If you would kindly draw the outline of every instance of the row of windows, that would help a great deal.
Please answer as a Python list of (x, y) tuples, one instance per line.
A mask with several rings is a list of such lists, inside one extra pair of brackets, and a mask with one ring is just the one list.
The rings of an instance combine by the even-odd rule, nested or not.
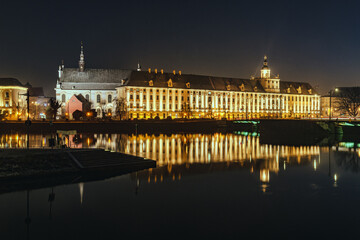
[[(302, 97), (292, 96), (287, 100), (294, 101), (300, 101)], [(273, 101), (279, 100), (281, 99), (277, 98), (274, 100), (274, 97), (271, 97), (266, 99), (270, 99), (268, 100)], [(235, 103), (235, 98), (228, 98), (227, 99), (228, 103), (229, 102), (232, 100), (233, 103)], [(253, 99), (256, 103), (257, 102), (257, 98), (253, 98), (249, 97), (251, 98), (247, 98), (247, 100), (252, 101)], [(306, 102), (310, 101), (310, 98), (305, 97), (304, 96), (303, 101)], [(140, 100), (140, 95), (136, 95), (136, 100)], [(265, 97), (260, 97), (260, 101), (261, 99), (264, 103), (265, 101)], [(159, 102), (160, 97), (158, 94), (156, 97), (157, 102), (158, 100)], [(133, 95), (130, 95), (130, 100), (134, 100), (134, 99)], [(153, 95), (152, 95), (149, 96), (151, 102), (153, 99)], [(208, 97), (208, 102), (212, 102), (211, 97)], [(172, 101), (172, 96), (169, 96), (169, 101)], [(178, 96), (175, 96), (175, 101), (178, 101)], [(163, 96), (163, 101), (167, 100), (166, 99), (166, 96)], [(143, 95), (143, 99), (146, 100), (146, 95)], [(187, 97), (187, 101), (190, 101), (190, 97)], [(196, 101), (196, 97), (193, 97), (193, 101)], [(226, 102), (226, 98), (223, 98), (223, 102)], [(182, 95), (181, 100), (184, 101), (184, 96), (183, 97)], [(221, 102), (221, 98), (218, 98), (218, 101)], [(201, 98), (199, 98), (199, 101), (201, 101)], [(239, 104), (239, 100), (238, 98), (238, 102)]]
[[(233, 105), (231, 108), (230, 106), (226, 107), (221, 105), (217, 108), (220, 109), (230, 109), (234, 110), (238, 109), (239, 110), (252, 109), (256, 109), (258, 105), (248, 103), (250, 104), (242, 104), (236, 107)], [(268, 105), (267, 107), (264, 106), (260, 107), (259, 105), (259, 109), (263, 110), (278, 109), (283, 108), (281, 109), (286, 109), (286, 108), (283, 104), (282, 108), (281, 105), (274, 102), (273, 103)], [(194, 103), (193, 106), (187, 106), (175, 104), (175, 109), (181, 110), (186, 108), (187, 107), (191, 109), (203, 109), (200, 107), (196, 107)], [(130, 103), (129, 107), (132, 109), (133, 108), (140, 108), (140, 104), (139, 103), (135, 104)], [(155, 105), (151, 104), (150, 105), (149, 109), (153, 110), (154, 105), (155, 109), (159, 109), (160, 105), (158, 104)], [(311, 110), (311, 106), (305, 105), (307, 106), (303, 106), (304, 111)], [(162, 108), (162, 109), (166, 109), (166, 105), (164, 104), (163, 103)], [(172, 109), (172, 104), (169, 104), (169, 109)], [(298, 107), (294, 109), (299, 109), (302, 107), (298, 106), (296, 106)], [(145, 107), (146, 106), (142, 107), (145, 108)]]
[[(261, 95), (263, 96), (260, 95), (260, 98), (266, 98), (264, 97), (271, 98), (277, 98), (281, 97), (286, 98), (290, 98), (291, 101), (296, 101), (301, 99), (302, 97), (306, 102), (306, 99), (310, 98), (310, 96), (292, 96), (272, 95), (267, 96)], [(257, 98), (259, 95), (254, 93), (245, 93), (247, 94), (239, 93), (235, 93), (231, 95), (231, 98), (235, 98), (236, 96), (239, 98), (244, 98), (242, 97), (251, 98)], [(139, 100), (141, 98), (140, 97), (139, 93), (130, 94), (130, 100), (134, 100), (133, 99)], [(201, 96), (202, 95), (201, 92), (190, 91), (187, 91), (188, 94), (192, 95), (192, 94)], [(216, 96), (224, 96), (229, 95), (230, 97), (229, 93), (217, 93)], [(143, 94), (143, 99), (146, 100), (146, 93)], [(153, 98), (153, 96), (151, 93), (150, 95), (150, 100), (154, 99)], [(159, 95), (156, 95), (157, 100), (159, 99)], [(172, 98), (171, 94), (169, 97), (170, 101)], [(165, 100), (166, 95), (165, 97), (163, 94), (163, 100)], [(176, 100), (178, 97), (179, 96), (175, 96)], [(165, 90), (163, 90), (164, 92), (165, 94)], [(157, 92), (159, 91), (158, 89)], [(183, 100), (183, 95), (182, 98)]]

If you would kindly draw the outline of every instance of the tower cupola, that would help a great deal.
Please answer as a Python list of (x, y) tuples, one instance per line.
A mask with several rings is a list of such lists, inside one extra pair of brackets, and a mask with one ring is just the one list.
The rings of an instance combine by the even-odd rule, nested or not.
[(261, 70), (261, 78), (264, 79), (269, 79), (270, 77), (270, 68), (268, 66), (267, 57), (265, 54), (264, 59), (263, 66)]

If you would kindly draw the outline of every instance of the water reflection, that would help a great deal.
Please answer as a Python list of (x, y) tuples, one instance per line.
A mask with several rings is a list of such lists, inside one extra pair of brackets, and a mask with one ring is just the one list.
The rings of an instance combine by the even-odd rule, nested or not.
[[(320, 146), (289, 146), (265, 144), (260, 144), (258, 134), (231, 134), (215, 133), (213, 134), (170, 134), (150, 135), (146, 134), (140, 135), (116, 134), (81, 134), (69, 136), (65, 143), (73, 148), (101, 148), (111, 151), (122, 152), (156, 160), (158, 168), (142, 171), (134, 175), (134, 179), (140, 179), (150, 183), (162, 182), (164, 179), (181, 180), (182, 176), (192, 174), (209, 171), (222, 171), (237, 168), (248, 168), (251, 173), (258, 174), (258, 179), (263, 183), (270, 183), (272, 173), (276, 174), (281, 170), (286, 172), (288, 165), (303, 165), (310, 164), (315, 172), (320, 166)], [(348, 171), (358, 172), (360, 168), (360, 150), (357, 143), (340, 142), (333, 146), (328, 147), (328, 151), (333, 151), (336, 159), (335, 164)], [(0, 148), (26, 148), (26, 134), (6, 134), (0, 136)], [(47, 146), (50, 135), (30, 134), (30, 146), (36, 148), (43, 148)], [(332, 173), (329, 159), (329, 174), (336, 182), (338, 177)]]
[[(89, 229), (96, 229), (102, 232), (117, 233), (117, 228), (108, 228), (120, 220), (123, 227), (119, 236), (130, 229), (132, 234), (149, 225), (146, 234), (153, 228), (161, 226), (159, 233), (163, 233), (164, 226), (175, 232), (175, 227), (190, 221), (183, 229), (194, 227), (201, 228), (200, 222), (216, 221), (219, 215), (218, 227), (233, 222), (237, 223), (226, 231), (231, 231), (241, 224), (244, 231), (251, 232), (255, 230), (249, 224), (264, 216), (265, 225), (272, 224), (267, 230), (275, 229), (281, 225), (290, 230), (294, 225), (287, 226), (288, 222), (299, 224), (303, 231), (303, 223), (314, 225), (319, 222), (332, 221), (333, 217), (345, 216), (344, 212), (354, 213), (350, 203), (356, 203), (360, 198), (357, 187), (360, 152), (356, 144), (339, 143), (335, 146), (285, 146), (259, 143), (259, 136), (215, 133), (213, 134), (132, 135), (124, 134), (81, 134), (77, 136), (70, 136), (68, 144), (79, 148), (102, 148), (154, 159), (158, 162), (158, 167), (115, 178), (108, 181), (96, 182), (82, 181), (69, 185), (37, 190), (24, 191), (20, 202), (13, 201), (17, 193), (11, 193), (5, 203), (12, 205), (10, 209), (4, 203), (2, 212), (6, 213), (0, 220), (4, 226), (14, 216), (21, 220), (24, 233), (44, 239), (38, 236), (40, 231), (47, 231), (60, 239), (64, 239), (64, 233), (73, 234), (79, 232), (90, 237)], [(26, 147), (26, 135), (0, 135), (0, 147), (5, 148)], [(30, 136), (32, 147), (46, 147), (46, 143), (51, 136), (38, 134)], [(63, 225), (71, 221), (82, 222), (86, 227), (78, 229), (77, 225), (69, 231), (63, 231)], [(130, 221), (141, 218), (151, 220), (142, 222)], [(10, 229), (8, 235), (18, 234)], [(6, 194), (2, 194), (0, 199), (6, 199)], [(185, 206), (195, 206), (186, 211)], [(355, 180), (349, 182), (349, 176)], [(221, 218), (223, 213), (230, 213)], [(198, 177), (191, 179), (190, 175)], [(355, 213), (350, 218), (354, 219)]]
[[(175, 134), (167, 135), (163, 134), (157, 135), (99, 134), (82, 134), (70, 136), (69, 140), (66, 144), (76, 148), (102, 148), (112, 151), (122, 152), (147, 158), (157, 160), (157, 168), (143, 171), (137, 174), (135, 178), (145, 179), (148, 182), (161, 182), (165, 179), (180, 180), (183, 175), (192, 174), (209, 171), (222, 171), (237, 168), (248, 168), (251, 173), (258, 174), (260, 182), (269, 183), (271, 178), (270, 173), (278, 173), (281, 165), (285, 171), (288, 165), (301, 165), (308, 164), (313, 161), (315, 171), (320, 160), (320, 146), (285, 146), (266, 144), (260, 144), (259, 138), (256, 134), (252, 135), (248, 135), (213, 133), (215, 134)], [(7, 148), (26, 147), (26, 135), (2, 135), (0, 139), (0, 147)], [(30, 135), (30, 147), (46, 147), (47, 139), (51, 136), (45, 136), (40, 135)]]

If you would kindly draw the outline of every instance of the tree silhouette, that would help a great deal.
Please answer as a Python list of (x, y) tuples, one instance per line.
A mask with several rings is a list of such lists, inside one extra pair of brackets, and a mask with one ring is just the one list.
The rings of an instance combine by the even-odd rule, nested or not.
[(53, 98), (50, 98), (49, 101), (49, 107), (48, 111), (50, 115), (53, 119), (55, 121), (56, 119), (56, 115), (57, 117), (58, 110), (61, 106), (61, 105), (58, 101)]

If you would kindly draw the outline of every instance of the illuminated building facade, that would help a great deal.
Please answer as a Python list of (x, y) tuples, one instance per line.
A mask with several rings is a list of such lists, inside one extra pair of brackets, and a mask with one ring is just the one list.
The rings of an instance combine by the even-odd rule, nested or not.
[(161, 119), (166, 118), (219, 118), (238, 119), (265, 118), (283, 118), (320, 117), (320, 97), (309, 83), (280, 81), (279, 76), (272, 77), (266, 56), (259, 78), (245, 79), (184, 74), (178, 72), (166, 73), (162, 70), (155, 70), (142, 71), (140, 66), (135, 70), (85, 69), (84, 55), (81, 47), (79, 69), (66, 69), (62, 64), (59, 68), (59, 78), (55, 89), (57, 100), (63, 104), (63, 108), (60, 114), (65, 114), (66, 102), (75, 94), (82, 94), (92, 104), (91, 108), (96, 110), (100, 117), (102, 112), (115, 114), (115, 106), (113, 99), (124, 99), (127, 117), (131, 118), (146, 119), (158, 117)]
[(186, 117), (193, 118), (220, 118), (237, 119), (260, 118), (284, 118), (319, 117), (320, 113), (320, 97), (315, 90), (310, 84), (301, 82), (290, 82), (280, 81), (279, 76), (272, 77), (270, 68), (268, 66), (267, 57), (265, 56), (260, 78), (242, 79), (182, 74), (181, 72), (165, 73), (162, 71), (153, 70), (132, 72), (131, 77), (120, 86), (117, 89), (118, 96), (126, 99), (129, 114), (130, 118), (153, 118), (157, 116), (160, 118), (182, 118)]
[(15, 120), (26, 114), (26, 95), (22, 95), (27, 93), (27, 87), (21, 84), (19, 80), (12, 78), (0, 78), (0, 114), (6, 115), (6, 118)]
[(62, 106), (59, 110), (59, 115), (66, 116), (66, 112), (69, 116), (66, 106), (69, 100), (75, 95), (81, 95), (91, 104), (91, 109), (95, 109), (98, 117), (102, 117), (103, 113), (112, 115), (115, 111), (114, 104), (114, 100), (116, 97), (116, 88), (121, 85), (122, 80), (130, 78), (131, 70), (107, 69), (89, 69), (85, 68), (85, 64), (83, 46), (81, 46), (80, 59), (78, 68), (65, 68), (64, 64), (59, 66), (57, 83), (55, 88), (56, 94), (56, 99)]

